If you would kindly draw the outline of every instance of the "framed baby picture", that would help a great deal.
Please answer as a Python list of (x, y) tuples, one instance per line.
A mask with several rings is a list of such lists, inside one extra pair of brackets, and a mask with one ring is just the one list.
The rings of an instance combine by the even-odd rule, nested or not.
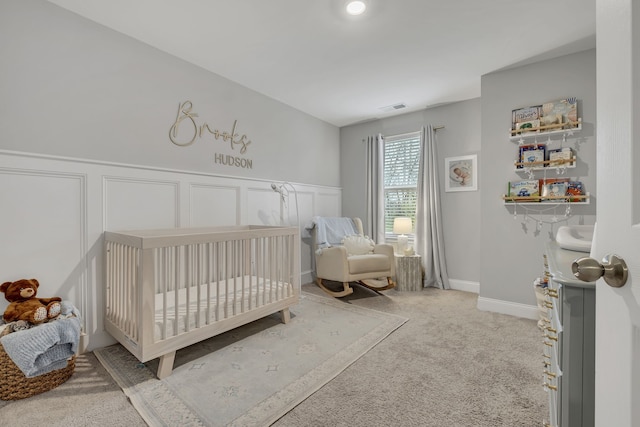
[(463, 156), (445, 158), (445, 192), (468, 191), (477, 191), (478, 187), (477, 182), (477, 155), (469, 155)]

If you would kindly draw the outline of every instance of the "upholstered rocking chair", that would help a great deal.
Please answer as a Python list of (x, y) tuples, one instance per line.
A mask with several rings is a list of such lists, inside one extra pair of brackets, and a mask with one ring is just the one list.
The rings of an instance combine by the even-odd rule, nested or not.
[[(335, 297), (341, 297), (354, 293), (350, 283), (357, 283), (375, 291), (380, 291), (394, 288), (395, 263), (393, 246), (386, 244), (376, 244), (363, 234), (363, 227), (360, 218), (314, 217), (311, 224), (306, 228), (311, 229), (315, 251), (316, 284), (327, 293)], [(336, 291), (327, 287), (325, 281), (342, 282), (343, 289)]]

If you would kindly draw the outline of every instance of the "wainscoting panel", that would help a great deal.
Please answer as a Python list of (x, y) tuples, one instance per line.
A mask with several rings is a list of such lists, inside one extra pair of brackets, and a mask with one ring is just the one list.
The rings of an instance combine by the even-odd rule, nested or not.
[[(246, 210), (245, 214), (247, 219), (247, 224), (258, 225), (281, 225), (281, 196), (272, 190), (268, 185), (262, 187), (252, 186), (248, 186), (247, 191), (247, 197)], [(286, 210), (283, 205), (283, 214)]]
[(315, 209), (317, 213), (315, 215), (322, 216), (331, 217), (340, 216), (342, 211), (341, 204), (341, 194), (330, 193), (326, 193), (318, 193), (316, 197), (316, 204)]
[[(87, 251), (86, 186), (86, 175), (34, 170), (0, 168), (0, 199), (3, 205), (0, 216), (0, 235), (3, 243), (0, 247), (0, 282), (36, 278), (40, 284), (38, 295), (44, 298), (56, 296), (72, 301), (78, 308), (84, 309), (87, 282), (86, 273), (87, 267), (85, 255)], [(0, 306), (0, 313), (4, 312), (8, 304), (3, 297)]]
[(240, 186), (222, 186), (202, 184), (191, 184), (189, 194), (189, 226), (193, 227), (210, 226), (218, 226), (239, 225), (241, 220), (239, 211), (240, 201)]
[[(310, 221), (311, 218), (315, 215), (314, 210), (316, 193), (312, 191), (298, 190), (298, 203), (300, 214), (300, 231), (302, 240), (301, 245), (301, 264), (303, 267), (301, 271), (303, 284), (313, 281), (314, 265), (314, 257), (311, 238), (305, 227)], [(296, 220), (295, 215), (295, 207), (292, 211), (293, 215), (290, 218), (291, 223), (294, 224)]]
[[(314, 208), (316, 204), (316, 193), (312, 191), (303, 190), (305, 191), (298, 190), (298, 203), (300, 214), (300, 225), (302, 234), (304, 235), (304, 227), (314, 215), (320, 215), (315, 213), (315, 209)], [(296, 222), (295, 213), (295, 205), (291, 212), (290, 220), (292, 224)], [(292, 200), (292, 205), (294, 202)]]
[(180, 227), (179, 214), (179, 186), (178, 182), (154, 180), (146, 180), (122, 177), (104, 177), (104, 229), (112, 231), (142, 229), (171, 228)]

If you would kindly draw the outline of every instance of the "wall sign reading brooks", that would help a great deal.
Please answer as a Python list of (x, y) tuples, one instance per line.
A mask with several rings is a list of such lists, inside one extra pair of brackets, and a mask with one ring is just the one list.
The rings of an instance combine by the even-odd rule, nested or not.
[[(239, 136), (236, 132), (237, 120), (234, 121), (231, 131), (221, 131), (217, 129), (211, 129), (207, 123), (200, 125), (197, 124), (195, 118), (199, 115), (192, 111), (192, 101), (185, 101), (180, 104), (175, 122), (171, 127), (169, 132), (169, 136), (172, 143), (179, 146), (188, 146), (194, 143), (197, 138), (202, 138), (205, 131), (212, 135), (216, 140), (221, 139), (225, 142), (230, 142), (231, 149), (234, 151), (236, 146), (240, 146), (239, 154), (245, 154), (248, 146), (251, 142), (246, 135)], [(215, 163), (224, 165), (252, 169), (252, 160), (240, 157), (215, 153), (214, 159)], [(189, 127), (181, 133), (188, 136), (185, 138), (180, 138), (178, 134), (180, 129), (184, 129), (185, 127)], [(188, 118), (187, 123), (180, 128), (181, 123)]]

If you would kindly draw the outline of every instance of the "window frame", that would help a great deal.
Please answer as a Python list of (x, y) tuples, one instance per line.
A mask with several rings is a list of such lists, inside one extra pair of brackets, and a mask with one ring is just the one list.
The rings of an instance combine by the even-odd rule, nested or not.
[[(419, 171), (421, 132), (418, 131), (397, 135), (388, 136), (383, 139), (383, 175), (382, 183), (383, 187), (384, 209), (385, 240), (391, 242), (396, 242), (398, 234), (393, 233), (392, 228), (393, 225), (387, 222), (393, 218), (401, 216), (407, 216), (412, 218), (414, 232), (407, 234), (409, 237), (409, 241), (413, 242), (415, 235), (415, 227), (416, 209), (410, 214), (401, 213), (401, 208), (394, 212), (392, 217), (388, 218), (388, 192), (392, 191), (397, 192), (413, 193), (414, 197), (413, 204), (417, 208), (417, 195), (419, 176)], [(396, 180), (405, 181), (397, 185), (388, 185), (388, 171), (389, 173), (388, 155), (393, 155), (387, 149), (387, 144), (410, 144), (408, 155), (412, 156), (411, 167), (405, 174), (396, 177)], [(415, 183), (406, 181), (415, 178)], [(400, 150), (396, 147), (393, 152), (396, 153)], [(388, 224), (391, 228), (391, 231), (388, 231)]]

